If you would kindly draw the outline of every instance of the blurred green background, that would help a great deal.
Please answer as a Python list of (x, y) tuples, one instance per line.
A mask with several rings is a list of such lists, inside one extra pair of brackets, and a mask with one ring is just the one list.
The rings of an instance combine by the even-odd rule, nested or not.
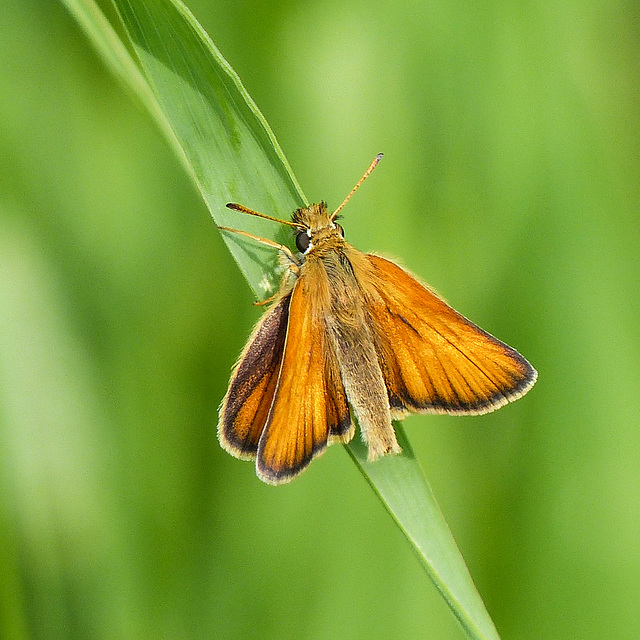
[[(636, 2), (449, 2), (190, 0), (188, 4), (242, 79), (270, 123), (309, 199), (338, 205), (378, 151), (386, 158), (344, 212), (346, 236), (358, 248), (399, 258), (481, 326), (519, 349), (539, 369), (539, 381), (528, 397), (489, 416), (470, 418), (415, 416), (406, 421), (407, 432), (502, 638), (637, 638), (640, 631), (640, 64), (640, 13)], [(389, 517), (341, 447), (334, 447), (293, 484), (275, 489), (257, 481), (252, 467), (223, 453), (215, 440), (216, 413), (232, 366), (260, 312), (190, 180), (155, 126), (133, 97), (111, 78), (70, 16), (56, 1), (3, 0), (0, 45), (0, 638), (463, 638), (463, 633)]]

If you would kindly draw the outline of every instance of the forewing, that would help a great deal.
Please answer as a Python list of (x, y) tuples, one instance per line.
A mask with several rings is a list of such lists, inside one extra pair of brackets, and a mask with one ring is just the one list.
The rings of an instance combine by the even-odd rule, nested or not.
[(347, 440), (352, 433), (350, 415), (346, 397), (328, 337), (323, 305), (319, 300), (317, 277), (327, 277), (316, 272), (300, 275), (294, 288), (289, 309), (289, 320), (282, 364), (274, 398), (265, 428), (260, 439), (256, 463), (258, 476), (267, 483), (278, 484), (289, 481), (307, 467), (313, 458), (319, 455), (333, 439)]
[(220, 407), (218, 434), (222, 446), (231, 454), (242, 459), (255, 459), (259, 440), (265, 425), (274, 395), (284, 349), (291, 294), (287, 294), (260, 319), (241, 356), (232, 375), (228, 391)]
[(379, 256), (366, 255), (372, 267), (367, 296), (369, 315), (392, 409), (455, 414), (480, 414), (489, 412), (525, 394), (534, 384), (537, 374), (531, 365), (516, 351), (479, 328), (449, 306), (434, 293), (397, 265)]

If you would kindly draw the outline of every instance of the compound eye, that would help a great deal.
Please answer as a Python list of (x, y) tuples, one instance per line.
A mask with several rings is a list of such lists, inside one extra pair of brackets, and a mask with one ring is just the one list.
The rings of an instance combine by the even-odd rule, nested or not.
[(335, 225), (338, 231), (343, 238), (345, 234), (343, 227), (339, 224), (337, 224)]
[(311, 239), (306, 231), (301, 231), (303, 232), (298, 233), (295, 240), (297, 249), (302, 253), (305, 253), (308, 249), (311, 243)]

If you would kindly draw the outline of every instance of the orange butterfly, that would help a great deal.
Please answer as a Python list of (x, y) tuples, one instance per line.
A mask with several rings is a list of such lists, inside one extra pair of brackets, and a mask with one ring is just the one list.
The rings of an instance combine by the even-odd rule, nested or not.
[(231, 203), (229, 208), (293, 226), (299, 255), (284, 246), (225, 226), (220, 229), (238, 233), (279, 249), (289, 265), (273, 305), (257, 324), (233, 372), (227, 393), (220, 407), (218, 434), (222, 447), (239, 459), (255, 459), (258, 477), (271, 485), (287, 482), (304, 470), (330, 443), (350, 441), (354, 433), (351, 411), (355, 414), (369, 449), (369, 460), (400, 451), (391, 421), (411, 412), (478, 415), (489, 412), (523, 396), (533, 385), (538, 374), (523, 356), (466, 319), (404, 269), (380, 256), (361, 253), (345, 241), (343, 228), (335, 222), (338, 213), (380, 160), (378, 155), (338, 209), (330, 215), (325, 202), (296, 210), (290, 222), (282, 221)]

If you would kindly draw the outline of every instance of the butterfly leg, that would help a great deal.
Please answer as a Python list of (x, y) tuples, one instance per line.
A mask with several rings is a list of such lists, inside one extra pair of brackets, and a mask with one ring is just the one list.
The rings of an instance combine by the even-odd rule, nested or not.
[(247, 237), (265, 245), (278, 249), (287, 257), (291, 264), (295, 273), (299, 272), (300, 263), (299, 261), (289, 248), (284, 245), (275, 242), (244, 231), (223, 226), (217, 226), (221, 230), (231, 232)]

